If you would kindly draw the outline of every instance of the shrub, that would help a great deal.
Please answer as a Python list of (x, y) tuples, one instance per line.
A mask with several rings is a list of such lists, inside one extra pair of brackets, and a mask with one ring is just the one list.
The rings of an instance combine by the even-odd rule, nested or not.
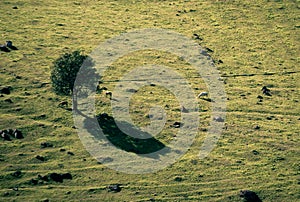
[(73, 90), (74, 83), (78, 72), (83, 63), (88, 57), (89, 56), (83, 55), (82, 55), (80, 51), (77, 50), (71, 53), (66, 53), (57, 59), (54, 63), (51, 73), (51, 78), (53, 89), (56, 94), (63, 95), (68, 95), (72, 94)]

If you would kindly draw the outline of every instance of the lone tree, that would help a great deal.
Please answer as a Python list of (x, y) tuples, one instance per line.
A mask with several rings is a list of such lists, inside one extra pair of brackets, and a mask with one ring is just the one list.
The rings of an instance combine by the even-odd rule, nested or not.
[[(79, 50), (77, 50), (71, 53), (66, 53), (57, 59), (54, 63), (51, 73), (51, 79), (53, 87), (53, 89), (56, 94), (63, 95), (71, 95), (73, 92), (74, 83), (78, 72), (80, 68), (85, 60), (89, 60), (88, 56), (84, 55), (81, 54)], [(92, 66), (92, 62), (90, 59), (91, 64)]]

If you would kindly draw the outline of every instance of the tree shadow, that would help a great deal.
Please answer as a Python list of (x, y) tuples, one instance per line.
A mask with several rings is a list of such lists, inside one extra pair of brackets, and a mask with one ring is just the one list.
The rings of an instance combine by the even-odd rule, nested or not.
[[(145, 132), (140, 131), (130, 124), (125, 122), (118, 122), (112, 117), (105, 113), (96, 116), (97, 121), (105, 137), (115, 146), (120, 149), (128, 152), (132, 152), (138, 154), (148, 154), (159, 151), (165, 147), (163, 143), (153, 137), (145, 139), (136, 138), (126, 134), (119, 129), (118, 126), (120, 124), (124, 126), (125, 125), (128, 130), (135, 134), (139, 134), (141, 137), (152, 136)], [(89, 121), (87, 118), (84, 122), (86, 128), (95, 138), (99, 139), (103, 139), (100, 133), (99, 128), (96, 124), (98, 124), (94, 121)], [(159, 156), (153, 155), (150, 156), (157, 158)]]

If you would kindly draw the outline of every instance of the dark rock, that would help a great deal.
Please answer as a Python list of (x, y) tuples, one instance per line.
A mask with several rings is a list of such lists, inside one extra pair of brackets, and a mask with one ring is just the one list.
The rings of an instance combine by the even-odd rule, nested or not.
[(11, 7), (14, 9), (18, 9), (18, 7), (16, 6)]
[(10, 50), (5, 46), (7, 45), (0, 45), (0, 50), (4, 52), (10, 52)]
[(174, 181), (179, 182), (183, 181), (183, 178), (178, 176), (174, 178)]
[(4, 131), (2, 131), (0, 132), (1, 138), (2, 138), (7, 141), (11, 141), (11, 139), (9, 135), (5, 129)]
[(214, 117), (213, 120), (217, 122), (224, 122), (224, 119), (221, 117)]
[(110, 185), (107, 187), (109, 192), (120, 192), (122, 188), (121, 188), (119, 184), (112, 184), (114, 185)]
[(29, 182), (29, 184), (36, 185), (38, 184), (38, 180), (36, 179), (31, 179)]
[(61, 107), (68, 107), (68, 102), (67, 101), (63, 101), (61, 102), (60, 102), (58, 106)]
[(7, 129), (6, 132), (7, 130), (7, 134), (12, 136), (14, 131), (13, 129)]
[(65, 174), (61, 174), (61, 177), (64, 179), (72, 179), (72, 175), (69, 173), (63, 173)]
[(4, 101), (8, 103), (12, 103), (14, 102), (10, 99), (5, 99)]
[(60, 152), (65, 152), (67, 150), (63, 148), (62, 149), (61, 147)]
[(255, 130), (259, 130), (260, 128), (259, 124), (258, 126), (257, 124), (254, 128)]
[(189, 111), (183, 106), (182, 105), (181, 111), (184, 113), (188, 113)]
[(263, 86), (261, 90), (262, 90), (263, 94), (268, 95), (266, 96), (271, 96), (270, 92), (270, 88), (269, 90), (266, 86)]
[(41, 148), (53, 147), (53, 144), (48, 142), (45, 142), (41, 143)]
[(49, 176), (50, 179), (56, 182), (63, 182), (63, 179), (61, 174), (55, 173), (50, 173)]
[(66, 153), (72, 156), (74, 156), (74, 153), (69, 151)]
[(181, 122), (174, 122), (172, 126), (172, 127), (176, 128), (180, 128), (181, 124), (182, 126)]
[(13, 47), (12, 41), (6, 41), (6, 46), (11, 49), (14, 50), (18, 50), (18, 48), (14, 46)]
[(135, 89), (126, 89), (126, 92), (129, 92), (134, 93), (139, 92)]
[(47, 175), (45, 176), (38, 175), (38, 179), (44, 181), (48, 182), (49, 181), (49, 177)]
[(14, 129), (13, 134), (14, 138), (19, 139), (23, 139), (24, 137), (21, 131), (17, 129)]
[(18, 178), (22, 176), (22, 172), (19, 170), (16, 171), (11, 174), (13, 177), (18, 177)]
[(11, 93), (12, 88), (9, 86), (8, 87), (4, 87), (0, 89), (0, 93), (3, 94), (7, 94), (7, 95)]
[(18, 191), (19, 190), (18, 187), (13, 187), (12, 190), (14, 191)]
[(197, 40), (203, 40), (198, 34), (194, 33), (193, 36), (194, 39)]
[(45, 161), (45, 158), (43, 156), (37, 155), (35, 158), (41, 161)]
[(245, 200), (247, 202), (262, 202), (262, 201), (255, 192), (248, 190), (241, 190), (239, 196)]
[(206, 50), (209, 52), (215, 52), (213, 50), (207, 47), (206, 46)]

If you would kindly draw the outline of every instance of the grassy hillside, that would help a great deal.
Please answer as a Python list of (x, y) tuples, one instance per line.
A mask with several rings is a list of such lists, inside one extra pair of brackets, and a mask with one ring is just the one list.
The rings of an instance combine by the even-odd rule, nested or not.
[[(131, 1), (123, 0), (116, 1), (110, 0), (101, 1), (25, 0), (1, 0), (0, 35), (1, 41), (11, 40), (19, 50), (8, 52), (0, 52), (0, 88), (11, 86), (11, 92), (0, 97), (0, 129), (16, 128), (22, 131), (26, 138), (9, 141), (0, 140), (0, 201), (101, 201), (242, 201), (238, 195), (241, 189), (249, 189), (255, 191), (263, 201), (300, 201), (299, 126), (300, 115), (299, 100), (299, 89), (300, 2), (296, 0), (260, 0), (247, 2), (239, 0), (184, 1), (142, 0)], [(131, 30), (144, 28), (162, 28), (172, 30), (192, 39), (194, 34), (198, 34), (202, 40), (193, 39), (202, 46), (214, 50), (210, 54), (215, 61), (220, 61), (216, 65), (224, 81), (227, 97), (226, 127), (217, 145), (207, 158), (199, 160), (198, 153), (210, 119), (210, 103), (199, 99), (200, 116), (200, 127), (196, 140), (190, 149), (179, 161), (163, 170), (149, 174), (131, 175), (115, 171), (98, 162), (86, 151), (79, 138), (73, 122), (72, 111), (58, 106), (63, 101), (71, 102), (70, 97), (58, 96), (51, 91), (50, 70), (54, 60), (64, 53), (79, 49), (88, 54), (105, 40)], [(194, 73), (188, 64), (173, 55), (156, 51), (150, 52), (144, 51), (118, 59), (103, 77), (103, 85), (112, 91), (116, 82), (125, 73), (134, 67), (147, 63), (160, 63), (172, 68), (187, 78), (197, 94), (207, 88), (201, 78), (190, 78)], [(171, 93), (161, 88), (148, 86), (142, 89), (135, 96), (135, 100), (131, 106), (132, 118), (137, 125), (144, 126), (148, 124), (147, 111), (154, 104), (169, 105), (167, 126), (178, 120), (180, 116), (179, 104)], [(40, 180), (37, 185), (31, 180), (54, 172), (72, 174), (73, 179), (61, 182), (45, 181)], [(100, 93), (96, 99), (98, 112), (110, 113), (110, 100)], [(157, 138), (164, 144), (168, 143), (176, 129), (167, 127)], [(122, 191), (117, 193), (108, 192), (106, 186), (117, 183), (122, 184)], [(272, 96), (266, 96), (261, 93), (262, 86), (267, 86), (271, 91)], [(52, 143), (52, 147), (41, 147), (44, 142)], [(256, 96), (264, 96), (261, 103)], [(155, 95), (149, 98), (149, 90)], [(36, 159), (39, 154), (44, 160)]]

